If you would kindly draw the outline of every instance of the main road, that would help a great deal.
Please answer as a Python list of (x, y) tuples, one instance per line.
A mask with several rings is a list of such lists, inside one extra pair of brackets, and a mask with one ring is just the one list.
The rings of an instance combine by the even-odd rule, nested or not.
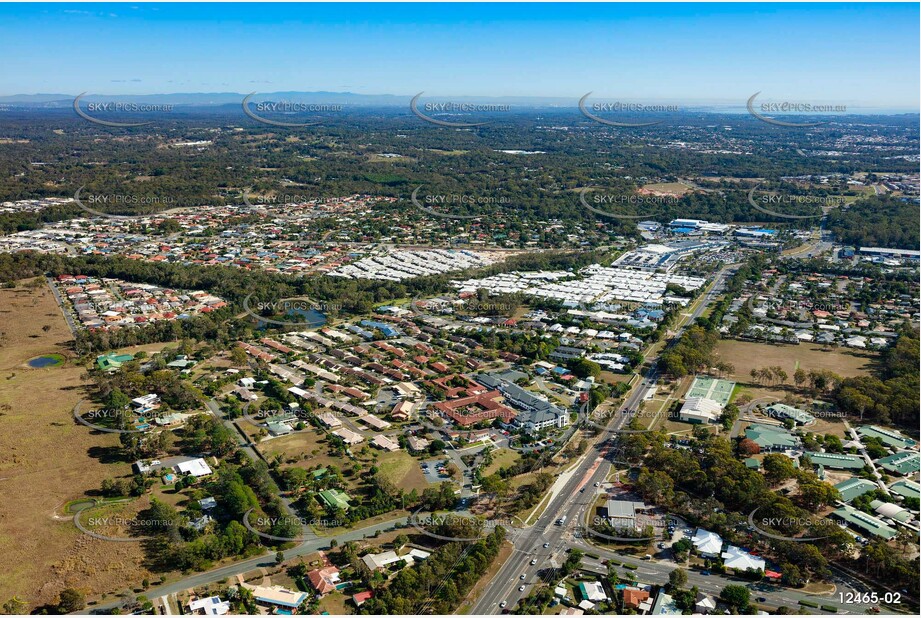
[[(612, 465), (607, 456), (611, 445), (609, 438), (629, 424), (640, 403), (656, 390), (657, 367), (653, 362), (643, 378), (635, 386), (622, 406), (628, 413), (617, 413), (602, 430), (600, 439), (594, 442), (571, 471), (562, 487), (553, 487), (555, 492), (542, 514), (530, 528), (514, 530), (511, 535), (515, 550), (471, 608), (471, 614), (491, 614), (499, 612), (503, 603), (510, 607), (527, 595), (532, 587), (539, 582), (539, 574), (548, 567), (561, 564), (565, 559), (565, 548), (575, 539), (574, 530), (580, 527), (586, 511), (594, 500), (595, 483), (600, 484), (608, 479)], [(677, 339), (705, 310), (708, 305), (721, 293), (724, 279), (731, 270), (732, 266), (726, 266), (718, 272), (708, 290), (679, 321), (673, 340)]]
[[(516, 549), (473, 604), (469, 613), (481, 615), (500, 613), (505, 607), (511, 609), (532, 591), (533, 587), (545, 580), (552, 584), (563, 577), (558, 568), (565, 561), (567, 549), (578, 549), (634, 567), (639, 581), (662, 584), (667, 583), (669, 574), (678, 564), (627, 557), (589, 543), (583, 536), (585, 518), (597, 495), (596, 484), (600, 485), (608, 479), (612, 468), (611, 441), (631, 420), (640, 403), (656, 389), (657, 368), (654, 362), (622, 406), (628, 413), (616, 414), (602, 431), (601, 438), (590, 447), (572, 470), (534, 525), (529, 528), (511, 530), (509, 537)], [(763, 605), (774, 607), (786, 606), (798, 610), (800, 600), (835, 606), (841, 613), (866, 611), (868, 605), (843, 604), (829, 597), (816, 597), (799, 591), (778, 586), (760, 585), (753, 590), (753, 598), (764, 597)], [(720, 270), (709, 289), (679, 322), (672, 341), (676, 341), (722, 292), (725, 277), (735, 270), (732, 265)], [(716, 597), (727, 584), (754, 585), (747, 581), (715, 574), (706, 576), (694, 571), (688, 571), (688, 584)], [(835, 575), (846, 590), (866, 591), (866, 586), (843, 575)]]

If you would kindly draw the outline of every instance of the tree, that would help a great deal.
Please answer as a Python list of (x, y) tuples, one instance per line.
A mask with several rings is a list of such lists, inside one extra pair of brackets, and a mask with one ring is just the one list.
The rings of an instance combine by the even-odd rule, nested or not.
[(86, 608), (85, 598), (82, 592), (72, 588), (66, 588), (60, 593), (57, 608), (59, 612), (63, 614), (76, 612)]
[(247, 361), (247, 356), (246, 352), (243, 348), (238, 346), (234, 346), (231, 350), (231, 354), (230, 355), (232, 363), (236, 366), (242, 366), (246, 365)]
[(739, 453), (745, 455), (749, 456), (754, 455), (760, 453), (760, 449), (759, 445), (749, 438), (745, 438), (740, 441), (738, 447)]
[(669, 586), (672, 591), (683, 588), (687, 583), (688, 578), (685, 570), (679, 567), (670, 572), (669, 577)]
[(770, 453), (765, 456), (762, 463), (765, 473), (765, 478), (771, 485), (775, 485), (781, 482), (794, 477), (797, 472), (792, 459), (782, 454), (774, 453)]
[(285, 558), (284, 556), (284, 552), (280, 551), (278, 551), (275, 556), (275, 560), (276, 564), (280, 565), (284, 562)]
[(563, 572), (567, 575), (575, 574), (581, 567), (581, 560), (585, 553), (577, 549), (572, 549), (566, 559), (562, 567)]
[(720, 594), (720, 599), (729, 605), (736, 613), (740, 613), (747, 608), (750, 602), (750, 591), (745, 585), (731, 585), (726, 585)]
[(24, 601), (15, 596), (4, 603), (2, 607), (3, 614), (8, 615), (26, 614), (27, 605)]

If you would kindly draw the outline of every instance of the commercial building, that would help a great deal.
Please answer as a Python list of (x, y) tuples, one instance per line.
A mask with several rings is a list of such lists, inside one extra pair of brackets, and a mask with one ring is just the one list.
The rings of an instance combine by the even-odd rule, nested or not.
[(603, 517), (607, 519), (612, 526), (616, 528), (636, 530), (636, 512), (644, 510), (646, 508), (643, 502), (623, 500), (613, 500), (608, 500), (600, 509)]
[(841, 497), (841, 501), (845, 503), (849, 503), (854, 499), (862, 495), (878, 488), (876, 484), (867, 480), (858, 478), (851, 478), (834, 486), (838, 491)]
[(906, 479), (897, 481), (890, 486), (890, 491), (905, 498), (912, 498), (917, 499), (921, 498), (921, 485), (912, 481)]
[(710, 423), (718, 421), (723, 407), (718, 402), (702, 397), (692, 397), (687, 399), (680, 409), (678, 417), (681, 421), (693, 423)]
[(486, 387), (497, 389), (504, 397), (506, 402), (518, 409), (519, 413), (515, 419), (515, 424), (523, 428), (530, 433), (535, 433), (546, 428), (563, 428), (569, 424), (569, 415), (567, 411), (562, 409), (548, 401), (522, 388), (515, 384), (488, 374), (478, 374), (475, 379)]
[(878, 439), (887, 447), (899, 449), (908, 449), (918, 445), (915, 441), (895, 431), (871, 425), (865, 425), (857, 428), (857, 432), (860, 437), (869, 437)]
[(878, 536), (887, 540), (894, 538), (897, 534), (897, 530), (889, 526), (877, 518), (856, 509), (850, 506), (845, 506), (835, 510), (830, 515), (873, 536)]
[(776, 403), (766, 408), (766, 413), (770, 416), (777, 418), (790, 418), (798, 425), (807, 425), (815, 422), (815, 417), (803, 410), (781, 403)]
[(695, 535), (691, 540), (698, 554), (704, 557), (708, 557), (713, 558), (719, 555), (721, 551), (723, 543), (721, 536), (713, 532), (698, 527)]
[(861, 458), (857, 456), (829, 453), (808, 452), (806, 453), (813, 465), (820, 465), (826, 468), (845, 470), (861, 470), (865, 465), (865, 461)]
[(745, 436), (756, 443), (759, 447), (761, 451), (780, 452), (786, 452), (797, 448), (800, 444), (800, 439), (783, 428), (766, 425), (762, 424), (752, 423), (745, 429)]
[(913, 518), (912, 512), (896, 504), (879, 500), (874, 500), (870, 502), (870, 507), (880, 516), (896, 522), (904, 524), (910, 522)]
[(876, 465), (892, 473), (904, 476), (918, 472), (921, 467), (921, 456), (916, 452), (902, 452), (876, 460)]
[(743, 572), (750, 570), (759, 570), (764, 571), (766, 567), (766, 562), (762, 558), (754, 556), (748, 552), (736, 546), (729, 545), (721, 555), (725, 567), (736, 571)]

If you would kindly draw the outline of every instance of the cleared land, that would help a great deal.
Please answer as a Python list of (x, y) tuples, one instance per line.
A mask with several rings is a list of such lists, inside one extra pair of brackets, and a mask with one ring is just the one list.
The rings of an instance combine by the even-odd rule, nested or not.
[(819, 345), (788, 345), (778, 346), (769, 344), (731, 340), (722, 340), (717, 347), (717, 352), (720, 359), (733, 365), (736, 370), (725, 378), (744, 383), (751, 382), (750, 370), (773, 366), (781, 366), (789, 375), (791, 384), (793, 373), (798, 366), (807, 371), (825, 369), (844, 377), (867, 375), (877, 361), (877, 353), (847, 349), (824, 350)]
[(489, 476), (497, 472), (502, 468), (510, 466), (520, 459), (520, 454), (516, 451), (506, 448), (501, 448), (492, 453), (493, 460), (490, 465), (486, 466), (483, 471), (483, 476)]
[[(73, 526), (71, 518), (64, 513), (63, 505), (99, 488), (103, 479), (130, 474), (130, 465), (111, 461), (119, 443), (116, 435), (95, 433), (73, 421), (72, 410), (78, 401), (87, 397), (80, 378), (84, 368), (75, 365), (68, 345), (72, 336), (46, 283), (39, 278), (34, 289), (22, 280), (15, 289), (0, 289), (0, 411), (0, 549), (0, 601), (18, 595), (33, 606), (56, 601), (59, 591), (72, 586), (90, 593), (105, 590), (117, 590), (133, 579), (143, 557), (139, 546), (132, 543), (112, 543), (86, 537)], [(45, 354), (62, 354), (67, 360), (60, 366), (32, 370), (24, 364), (28, 359)]]
[(691, 190), (691, 187), (683, 183), (676, 182), (674, 183), (657, 183), (647, 184), (642, 187), (641, 192), (644, 193), (666, 194), (678, 196), (683, 195)]
[(404, 451), (396, 451), (394, 452), (381, 454), (377, 464), (380, 474), (396, 486), (408, 492), (416, 488), (420, 493), (429, 487), (418, 461)]
[[(331, 465), (341, 468), (348, 464), (348, 460), (331, 457), (328, 453), (328, 448), (323, 435), (317, 430), (308, 429), (304, 431), (298, 431), (285, 436), (264, 440), (258, 444), (257, 448), (269, 461), (277, 454), (281, 454), (283, 463), (307, 469), (317, 466), (325, 467)], [(254, 435), (258, 432), (258, 428), (242, 420), (239, 425), (249, 434)]]

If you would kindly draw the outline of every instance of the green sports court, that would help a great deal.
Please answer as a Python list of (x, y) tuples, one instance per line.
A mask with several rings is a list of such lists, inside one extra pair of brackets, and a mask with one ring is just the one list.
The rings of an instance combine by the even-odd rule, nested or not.
[(729, 401), (735, 386), (735, 382), (705, 377), (695, 377), (686, 395), (686, 398), (699, 397), (708, 399), (718, 402), (721, 406), (725, 406)]

